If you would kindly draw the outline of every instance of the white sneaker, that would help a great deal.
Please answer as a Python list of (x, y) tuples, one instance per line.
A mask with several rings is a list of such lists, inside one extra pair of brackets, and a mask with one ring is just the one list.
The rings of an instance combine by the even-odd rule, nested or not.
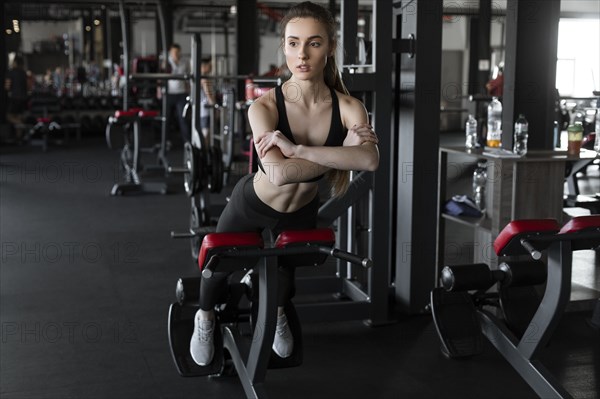
[(190, 353), (195, 363), (201, 366), (205, 366), (211, 363), (214, 353), (214, 328), (215, 322), (212, 320), (202, 320), (200, 316), (200, 311), (198, 311), (195, 316), (194, 323), (194, 330), (190, 344)]
[(287, 318), (285, 314), (281, 314), (277, 319), (276, 331), (272, 348), (277, 355), (282, 358), (287, 358), (292, 354), (293, 350), (293, 337), (291, 331), (289, 327)]

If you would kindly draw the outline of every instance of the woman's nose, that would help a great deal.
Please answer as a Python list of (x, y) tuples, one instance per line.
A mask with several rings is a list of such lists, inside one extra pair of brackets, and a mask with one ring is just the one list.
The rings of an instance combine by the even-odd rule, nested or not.
[(303, 46), (299, 48), (298, 54), (298, 58), (303, 59), (307, 58), (307, 53), (306, 55), (305, 47)]

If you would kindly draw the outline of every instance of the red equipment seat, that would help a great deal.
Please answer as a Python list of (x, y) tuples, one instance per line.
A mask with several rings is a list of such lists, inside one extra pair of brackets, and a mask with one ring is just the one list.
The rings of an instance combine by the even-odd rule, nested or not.
[[(543, 235), (556, 234), (560, 229), (558, 222), (554, 219), (532, 219), (530, 220), (515, 220), (508, 223), (500, 233), (494, 242), (494, 251), (498, 256), (507, 255), (523, 255), (528, 253), (521, 244), (520, 240), (527, 237), (530, 238)], [(536, 246), (538, 250), (545, 249), (540, 247)], [(549, 241), (543, 245), (549, 246)]]
[[(332, 246), (335, 244), (335, 234), (333, 230), (329, 228), (318, 228), (320, 229), (298, 230), (290, 230), (281, 232), (275, 242), (275, 248), (285, 248), (297, 246), (317, 245)], [(324, 253), (311, 253), (309, 254), (293, 255), (285, 256), (287, 255), (279, 256), (278, 263), (285, 266), (302, 266), (319, 265), (325, 262), (328, 255)]]
[(125, 119), (132, 120), (130, 119), (135, 119), (140, 111), (144, 111), (140, 108), (132, 108), (128, 110), (119, 110), (115, 111), (114, 116), (115, 120), (117, 121)]
[[(242, 232), (238, 233), (211, 233), (206, 235), (203, 239), (198, 258), (198, 265), (201, 272), (213, 255), (225, 252), (235, 248), (252, 249), (259, 249), (264, 247), (264, 243), (261, 234), (254, 232)], [(253, 267), (258, 260), (258, 257), (253, 257), (246, 262), (239, 258), (229, 258), (223, 257), (219, 262), (232, 262), (232, 264), (244, 264), (249, 267)]]
[(156, 110), (140, 110), (137, 115), (141, 118), (155, 118), (160, 115), (160, 111)]
[(575, 217), (565, 224), (560, 231), (558, 235), (567, 235), (571, 238), (573, 250), (594, 249), (600, 246), (600, 215), (587, 215), (585, 216)]

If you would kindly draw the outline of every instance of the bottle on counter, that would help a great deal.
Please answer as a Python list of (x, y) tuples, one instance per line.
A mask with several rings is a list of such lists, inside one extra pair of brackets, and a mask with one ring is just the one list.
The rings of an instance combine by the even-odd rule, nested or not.
[(468, 149), (472, 149), (478, 147), (478, 139), (477, 124), (477, 120), (470, 113), (466, 122), (466, 127), (465, 131), (466, 137), (465, 147)]
[(521, 156), (525, 155), (527, 152), (528, 130), (528, 122), (522, 113), (514, 124), (514, 131), (513, 152)]
[(487, 111), (487, 115), (488, 119), (487, 124), (487, 136), (486, 145), (489, 147), (501, 147), (502, 129), (502, 105), (497, 97), (493, 97), (491, 102), (489, 103)]
[(581, 147), (583, 136), (583, 127), (581, 123), (576, 122), (567, 128), (568, 136), (568, 140), (567, 153), (571, 155), (579, 155)]

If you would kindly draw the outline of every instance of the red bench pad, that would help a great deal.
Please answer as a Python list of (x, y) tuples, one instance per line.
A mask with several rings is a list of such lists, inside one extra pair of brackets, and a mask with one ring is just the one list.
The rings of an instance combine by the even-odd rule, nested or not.
[(275, 244), (276, 247), (281, 248), (294, 244), (304, 244), (312, 242), (325, 243), (329, 243), (333, 244), (335, 241), (335, 234), (331, 228), (322, 228), (321, 229), (301, 230), (290, 230), (281, 232), (277, 238)]
[(510, 222), (500, 233), (494, 242), (494, 250), (497, 255), (500, 256), (514, 238), (522, 234), (542, 232), (545, 233), (555, 233), (559, 231), (560, 227), (558, 223), (555, 219), (532, 219), (530, 220), (515, 220)]
[(128, 110), (119, 110), (115, 111), (114, 117), (118, 119), (119, 118), (132, 118), (137, 117), (139, 112), (144, 110), (140, 108), (132, 108)]
[(39, 123), (45, 124), (49, 124), (51, 122), (51, 118), (45, 117), (39, 117), (35, 120)]
[[(282, 231), (277, 238), (275, 243), (275, 247), (280, 248), (305, 245), (309, 243), (331, 246), (335, 243), (335, 234), (333, 230), (329, 228), (321, 228), (319, 229)], [(309, 254), (289, 255), (278, 256), (278, 261), (279, 265), (291, 267), (321, 265), (327, 258), (328, 254), (318, 253), (307, 253)]]
[(253, 232), (242, 232), (238, 233), (215, 233), (207, 234), (203, 239), (198, 259), (198, 264), (201, 271), (210, 258), (208, 255), (210, 251), (211, 256), (216, 253), (230, 249), (234, 247), (241, 247), (262, 248), (264, 244), (262, 237), (259, 233)]
[(600, 215), (591, 215), (589, 216), (583, 216), (575, 217), (566, 224), (560, 230), (559, 234), (564, 234), (577, 232), (589, 228), (600, 228)]
[(160, 115), (160, 112), (157, 110), (142, 110), (138, 112), (138, 116), (141, 118), (152, 118), (156, 117)]

